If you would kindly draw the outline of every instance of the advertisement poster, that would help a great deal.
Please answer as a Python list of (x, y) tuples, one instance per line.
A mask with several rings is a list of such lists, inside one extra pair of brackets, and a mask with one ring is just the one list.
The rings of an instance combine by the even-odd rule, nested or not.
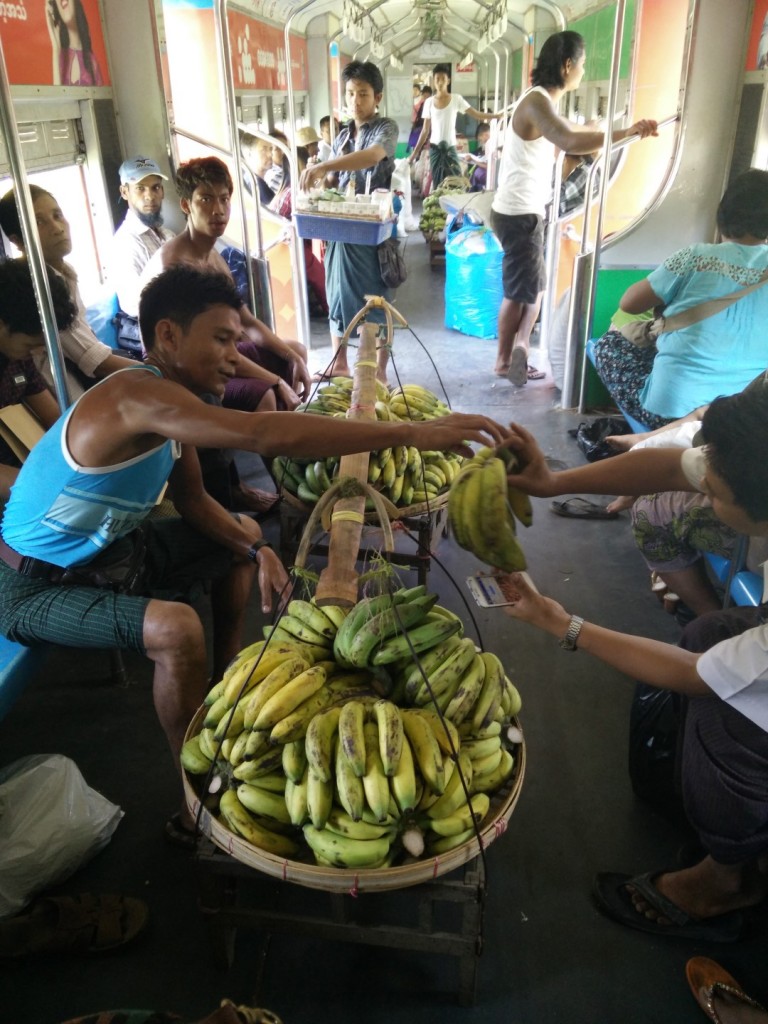
[[(274, 91), (286, 91), (288, 87), (288, 72), (283, 29), (266, 24), (237, 11), (229, 10), (228, 17), (233, 66), (233, 77), (235, 90)], [(308, 53), (306, 39), (291, 34), (291, 78), (293, 89), (298, 92), (306, 92), (309, 86), (308, 77)]]
[(752, 24), (747, 52), (746, 67), (747, 71), (768, 69), (768, 0), (755, 0)]
[(57, 85), (81, 87), (110, 85), (109, 73), (98, 0), (16, 0), (16, 2), (0, 2), (0, 34), (10, 85)]

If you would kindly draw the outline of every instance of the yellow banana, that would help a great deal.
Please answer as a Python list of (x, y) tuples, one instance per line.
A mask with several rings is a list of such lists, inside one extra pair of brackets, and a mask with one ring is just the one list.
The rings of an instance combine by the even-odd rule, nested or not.
[(314, 716), (330, 704), (334, 698), (333, 693), (324, 685), (296, 707), (294, 711), (278, 721), (269, 734), (270, 742), (277, 744), (287, 743), (305, 737), (309, 724)]
[(415, 760), (426, 783), (435, 792), (442, 793), (445, 788), (445, 776), (442, 757), (437, 740), (430, 724), (425, 718), (410, 711), (404, 711), (402, 714), (405, 733), (410, 742)]
[(341, 711), (341, 707), (331, 707), (313, 716), (307, 728), (305, 739), (305, 750), (306, 758), (310, 768), (318, 778), (326, 782), (331, 779), (333, 770), (332, 763), (334, 741), (337, 734), (339, 718)]
[(225, 713), (220, 720), (214, 732), (214, 737), (217, 741), (224, 739), (230, 739), (234, 740), (242, 731), (244, 727), (244, 702), (239, 702)]
[(338, 721), (338, 737), (339, 747), (344, 756), (348, 761), (355, 775), (360, 778), (365, 773), (365, 750), (364, 727), (365, 707), (360, 701), (353, 700), (347, 702), (341, 709)]
[(376, 701), (373, 709), (378, 728), (379, 750), (383, 768), (386, 775), (391, 776), (395, 773), (400, 759), (404, 734), (400, 709), (391, 701), (383, 699)]
[[(471, 758), (473, 767), (473, 774), (480, 776), (492, 774), (501, 763), (503, 755), (503, 749), (499, 740), (497, 747), (489, 752), (480, 756)], [(490, 741), (477, 741), (480, 743), (495, 743), (497, 738), (493, 737)]]
[(308, 788), (309, 770), (307, 766), (300, 782), (294, 782), (288, 779), (285, 788), (285, 803), (291, 823), (295, 826), (301, 827), (308, 819)]
[(320, 830), (324, 827), (333, 806), (333, 783), (321, 780), (310, 770), (307, 777), (307, 810), (312, 824)]
[(244, 726), (254, 728), (254, 724), (266, 703), (281, 690), (284, 685), (309, 667), (309, 662), (301, 656), (296, 654), (279, 663), (261, 682), (258, 686), (246, 699), (244, 715)]
[(288, 837), (272, 832), (258, 823), (240, 802), (235, 790), (226, 790), (221, 797), (219, 807), (221, 818), (226, 826), (234, 833), (239, 835), (252, 845), (278, 856), (291, 857), (298, 851), (298, 845)]
[(443, 715), (442, 717), (432, 708), (411, 708), (410, 713), (422, 715), (430, 723), (441, 752), (448, 757), (454, 756), (459, 750), (461, 743), (461, 739), (455, 725)]
[(479, 654), (475, 654), (473, 659), (462, 679), (453, 698), (446, 708), (445, 715), (457, 725), (464, 721), (470, 713), (482, 691), (486, 670), (486, 663)]
[(354, 772), (351, 764), (342, 751), (341, 738), (340, 736), (336, 746), (335, 769), (335, 776), (336, 790), (340, 804), (354, 820), (361, 820), (365, 803), (365, 798), (362, 780)]
[(305, 643), (324, 648), (329, 647), (328, 638), (309, 626), (302, 619), (287, 613), (282, 615), (279, 621), (279, 628)]
[(399, 810), (404, 813), (414, 808), (418, 804), (417, 786), (414, 759), (409, 739), (404, 735), (399, 760), (395, 771), (390, 778), (390, 789)]
[(307, 601), (293, 599), (288, 605), (286, 611), (292, 617), (304, 622), (307, 627), (327, 641), (333, 641), (337, 630), (336, 626), (321, 608)]
[(481, 792), (490, 793), (500, 788), (512, 773), (514, 766), (514, 757), (508, 750), (502, 749), (500, 760), (495, 770), (484, 773), (479, 773), (473, 776), (471, 789), (472, 793)]
[(251, 730), (244, 728), (234, 742), (229, 753), (228, 759), (231, 765), (235, 767), (245, 759), (247, 743), (252, 734)]
[(365, 772), (362, 779), (364, 792), (367, 803), (377, 820), (382, 821), (387, 819), (390, 795), (388, 778), (385, 773), (379, 749), (379, 731), (375, 722), (366, 722), (364, 726), (365, 742)]
[(218, 755), (218, 744), (214, 737), (213, 730), (208, 728), (203, 728), (198, 736), (201, 754), (210, 760), (214, 760)]
[(370, 840), (355, 839), (347, 835), (341, 835), (326, 829), (319, 830), (312, 825), (304, 825), (304, 837), (315, 855), (321, 857), (323, 863), (342, 868), (361, 868), (372, 867), (383, 861), (389, 852), (390, 841), (387, 836)]
[(262, 649), (250, 658), (240, 660), (226, 683), (224, 695), (230, 706), (247, 693), (268, 676), (271, 671), (288, 658), (296, 656), (297, 650), (295, 645), (287, 644), (270, 644), (265, 647), (262, 643)]
[(456, 766), (449, 778), (443, 793), (436, 801), (426, 808), (427, 816), (431, 818), (443, 818), (455, 814), (462, 805), (466, 804), (467, 798), (464, 785), (471, 794), (470, 786), (473, 775), (472, 763), (469, 757), (461, 751)]
[(475, 837), (475, 827), (471, 827), (458, 834), (439, 838), (428, 842), (426, 850), (428, 855), (441, 855), (459, 847), (471, 839)]
[(475, 730), (480, 730), (490, 725), (494, 715), (501, 702), (504, 683), (504, 669), (502, 663), (496, 655), (490, 652), (483, 652), (480, 656), (484, 664), (485, 670), (483, 684), (474, 706), (471, 710), (472, 718), (472, 724)]
[(282, 766), (285, 777), (295, 783), (300, 783), (307, 765), (307, 760), (304, 742), (300, 740), (296, 740), (289, 743), (284, 744), (282, 748)]
[(273, 774), (282, 769), (282, 751), (278, 748), (272, 748), (253, 759), (244, 761), (232, 770), (233, 777), (239, 781), (248, 782), (253, 782), (259, 777)]
[(301, 672), (287, 682), (268, 699), (261, 709), (254, 723), (254, 729), (271, 729), (280, 721), (285, 718), (298, 708), (300, 704), (319, 690), (324, 684), (326, 676), (325, 670), (316, 665)]
[(247, 761), (253, 760), (266, 752), (270, 745), (269, 734), (265, 731), (258, 731), (252, 731), (246, 743), (244, 759)]
[(377, 839), (392, 834), (394, 825), (385, 823), (371, 823), (364, 820), (355, 821), (344, 811), (337, 807), (333, 807), (328, 817), (325, 828), (340, 835), (345, 835), (355, 839)]

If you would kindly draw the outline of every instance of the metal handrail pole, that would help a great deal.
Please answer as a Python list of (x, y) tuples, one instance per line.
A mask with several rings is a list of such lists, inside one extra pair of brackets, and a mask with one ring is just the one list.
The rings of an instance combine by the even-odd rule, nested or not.
[(27, 175), (15, 120), (13, 104), (2, 43), (0, 39), (0, 125), (5, 142), (25, 246), (25, 252), (30, 269), (46, 346), (50, 361), (56, 396), (62, 413), (71, 404), (63, 354), (58, 334), (49, 282), (41, 247)]
[(541, 308), (540, 351), (542, 356), (546, 358), (549, 348), (548, 336), (551, 324), (555, 279), (559, 263), (560, 241), (560, 230), (558, 218), (559, 208), (559, 200), (562, 178), (562, 169), (565, 153), (560, 151), (555, 161), (553, 180), (553, 191), (546, 228), (545, 270), (546, 274), (546, 285)]

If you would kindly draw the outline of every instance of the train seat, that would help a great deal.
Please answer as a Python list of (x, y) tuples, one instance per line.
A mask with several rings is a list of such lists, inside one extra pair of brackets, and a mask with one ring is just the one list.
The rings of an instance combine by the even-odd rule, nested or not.
[(0, 719), (6, 715), (27, 684), (40, 669), (47, 650), (45, 646), (30, 648), (0, 636)]
[[(630, 415), (616, 402), (617, 407), (628, 423), (634, 433), (643, 433), (647, 431), (651, 428)], [(585, 345), (586, 354), (593, 366), (595, 366), (595, 358), (594, 351), (595, 345), (598, 339), (589, 339)]]

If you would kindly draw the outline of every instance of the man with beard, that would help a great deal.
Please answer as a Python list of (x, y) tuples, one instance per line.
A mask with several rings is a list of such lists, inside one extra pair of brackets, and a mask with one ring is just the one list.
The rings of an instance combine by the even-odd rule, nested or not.
[[(151, 257), (165, 242), (174, 237), (174, 232), (163, 227), (162, 205), (164, 197), (164, 182), (167, 178), (154, 160), (143, 155), (124, 161), (119, 170), (120, 194), (128, 207), (124, 220), (114, 235), (109, 264), (109, 278), (117, 293), (120, 343), (131, 350), (141, 351), (138, 329), (139, 281), (141, 273)], [(136, 343), (135, 347), (128, 344), (133, 337)]]

